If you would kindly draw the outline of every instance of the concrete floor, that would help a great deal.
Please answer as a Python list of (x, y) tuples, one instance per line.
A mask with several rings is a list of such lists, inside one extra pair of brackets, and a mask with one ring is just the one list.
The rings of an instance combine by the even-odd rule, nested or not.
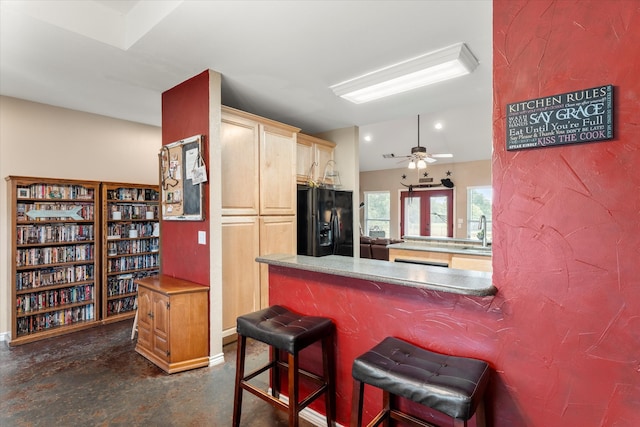
[[(168, 375), (134, 351), (135, 341), (130, 339), (132, 321), (125, 321), (97, 327), (64, 336), (11, 348), (0, 342), (0, 427), (63, 426), (231, 426), (232, 417), (235, 364), (235, 344), (224, 347), (225, 364)], [(287, 414), (244, 391), (241, 427), (274, 427), (287, 425)], [(267, 361), (268, 353), (262, 343), (250, 342), (247, 360), (247, 371)], [(256, 384), (266, 384), (267, 379), (264, 373)], [(301, 427), (311, 426), (309, 422), (301, 421)]]

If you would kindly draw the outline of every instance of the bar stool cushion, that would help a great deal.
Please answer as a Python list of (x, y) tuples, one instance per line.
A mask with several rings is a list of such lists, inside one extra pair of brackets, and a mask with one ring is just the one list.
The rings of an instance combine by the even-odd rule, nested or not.
[(455, 418), (467, 420), (472, 416), (485, 389), (489, 378), (489, 365), (482, 360), (445, 355), (429, 351), (393, 337), (387, 337), (379, 344), (355, 360), (352, 369), (352, 374), (355, 379), (419, 403)]
[(322, 317), (306, 316), (292, 312), (281, 306), (275, 305), (265, 309), (237, 317), (237, 325), (236, 332), (241, 335), (252, 338), (287, 352), (294, 354), (325, 336), (333, 332), (333, 323), (331, 319)]

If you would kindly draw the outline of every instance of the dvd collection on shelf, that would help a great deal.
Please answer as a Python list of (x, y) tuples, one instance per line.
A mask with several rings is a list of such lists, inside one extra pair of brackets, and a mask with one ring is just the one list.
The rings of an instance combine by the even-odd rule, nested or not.
[(137, 291), (134, 280), (159, 273), (159, 253), (158, 186), (135, 184), (105, 183), (77, 180), (10, 176), (6, 179), (9, 183), (12, 211), (12, 257), (13, 297), (11, 346), (59, 335), (92, 326), (99, 322), (120, 320), (133, 317), (137, 304)]
[(116, 320), (133, 317), (137, 306), (137, 287), (135, 280), (159, 273), (159, 219), (158, 210), (159, 186), (150, 186), (112, 183), (102, 185), (103, 213), (104, 219), (103, 223), (103, 264), (102, 272), (103, 294), (103, 321)]

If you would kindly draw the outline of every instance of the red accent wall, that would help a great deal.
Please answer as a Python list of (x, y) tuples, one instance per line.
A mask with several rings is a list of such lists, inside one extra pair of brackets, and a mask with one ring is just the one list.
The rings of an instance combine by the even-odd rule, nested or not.
[[(209, 214), (208, 210), (209, 202), (209, 183), (206, 182), (203, 189), (203, 205), (204, 221), (162, 221), (162, 261), (161, 265), (163, 274), (188, 280), (205, 285), (209, 285)], [(209, 123), (209, 70), (198, 75), (178, 85), (162, 94), (162, 141), (164, 145), (196, 135), (205, 135), (205, 144), (203, 144), (203, 159), (208, 159)], [(207, 245), (201, 245), (197, 243), (198, 231), (207, 231)]]
[[(495, 298), (476, 298), (433, 292), (421, 292), (367, 282), (279, 268), (270, 268), (270, 300), (309, 314), (328, 315), (336, 321), (338, 329), (338, 422), (348, 425), (351, 384), (350, 365), (353, 359), (387, 335), (395, 335), (435, 350), (486, 359), (494, 371), (488, 392), (488, 424), (499, 427), (640, 426), (640, 123), (640, 5), (639, 1), (494, 0), (494, 135), (493, 176), (494, 198), (493, 225), (494, 283), (499, 291)], [(614, 85), (615, 140), (510, 152), (505, 151), (505, 106), (509, 103), (608, 84)], [(367, 397), (366, 415), (371, 418), (376, 397)]]
[[(640, 121), (640, 1), (552, 1), (494, 0), (494, 150), (492, 171), (494, 192), (494, 282), (501, 295), (494, 304), (504, 313), (500, 329), (495, 331), (500, 344), (490, 357), (499, 373), (495, 425), (568, 426), (640, 426)], [(511, 152), (505, 151), (505, 107), (508, 103), (608, 84), (614, 85), (615, 140)]]

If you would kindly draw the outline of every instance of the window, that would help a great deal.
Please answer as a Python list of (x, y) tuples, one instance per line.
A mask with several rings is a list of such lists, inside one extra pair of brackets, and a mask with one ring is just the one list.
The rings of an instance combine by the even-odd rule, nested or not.
[(390, 192), (384, 191), (377, 192), (364, 192), (365, 202), (365, 227), (364, 234), (373, 237), (388, 237), (390, 234)]
[(492, 188), (489, 186), (483, 186), (481, 187), (468, 187), (467, 192), (467, 204), (468, 208), (467, 217), (467, 237), (471, 239), (477, 239), (482, 238), (478, 235), (481, 215), (484, 215), (486, 219), (487, 233), (487, 241), (491, 242), (492, 238)]

